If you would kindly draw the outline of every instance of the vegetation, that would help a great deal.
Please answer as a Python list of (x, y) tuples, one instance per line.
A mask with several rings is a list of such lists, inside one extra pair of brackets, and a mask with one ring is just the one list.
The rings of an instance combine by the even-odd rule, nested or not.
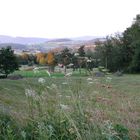
[[(94, 52), (85, 51), (84, 45), (80, 46), (76, 53), (67, 48), (58, 53), (51, 52), (45, 53), (39, 53), (35, 55), (24, 53), (20, 56), (16, 57), (10, 47), (0, 49), (0, 75), (4, 75), (7, 77), (8, 74), (13, 73), (6, 79), (0, 80), (0, 140), (132, 140), (140, 140), (140, 98), (139, 94), (140, 88), (140, 75), (122, 75), (121, 71), (133, 73), (140, 73), (140, 15), (137, 16), (131, 27), (127, 28), (122, 35), (118, 35), (107, 37), (105, 42), (97, 42), (97, 46)], [(20, 65), (28, 65), (27, 69), (16, 71), (18, 68), (18, 61)], [(16, 75), (19, 75), (18, 80), (9, 78)], [(57, 63), (57, 72), (54, 71)], [(109, 72), (117, 72), (114, 75)], [(64, 67), (63, 71), (60, 70)]]
[(47, 63), (49, 67), (49, 72), (54, 72), (54, 70), (56, 63), (55, 57), (53, 52), (49, 52), (47, 55)]
[[(24, 77), (25, 78), (30, 78), (45, 77), (50, 77), (48, 74), (48, 71), (46, 70), (22, 70), (20, 71), (16, 71), (12, 74), (10, 75), (15, 76), (13, 75), (17, 76), (15, 75), (20, 75)], [(64, 77), (64, 74), (59, 72), (54, 72), (56, 73), (51, 73), (51, 77), (57, 77), (57, 78), (60, 77)]]
[(9, 76), (7, 75), (13, 72), (18, 69), (19, 65), (18, 67), (18, 62), (15, 55), (14, 54), (13, 49), (12, 51), (10, 47), (6, 47), (8, 48), (2, 48), (0, 51), (0, 76), (1, 74), (5, 76), (5, 77)]
[(111, 71), (115, 71), (119, 70), (132, 73), (140, 73), (140, 63), (139, 65), (140, 59), (140, 15), (137, 15), (131, 27), (127, 28), (123, 33), (122, 35), (119, 35), (107, 37), (105, 42), (97, 42), (96, 52), (95, 53), (96, 59), (100, 59), (100, 65), (104, 66)]
[[(67, 48), (58, 53), (54, 53), (52, 59), (55, 64), (62, 64), (65, 68), (65, 72), (66, 74), (66, 69), (70, 63), (71, 65), (72, 63), (73, 70), (83, 67), (91, 71), (93, 67), (96, 67), (103, 66), (111, 72), (121, 71), (129, 73), (140, 73), (140, 22), (140, 15), (137, 15), (131, 26), (132, 27), (127, 28), (122, 34), (117, 34), (114, 36), (110, 36), (106, 37), (106, 41), (102, 42), (97, 41), (96, 44), (95, 52), (91, 52), (87, 51), (87, 53), (84, 48), (84, 45), (80, 46), (77, 52), (71, 52), (71, 50)], [(37, 54), (37, 61), (39, 64), (50, 65), (50, 62), (46, 59), (48, 59), (50, 54), (50, 52), (47, 57), (47, 54), (39, 53), (41, 54)], [(24, 58), (27, 59), (27, 56), (24, 55)], [(91, 62), (88, 65), (87, 62)], [(52, 65), (54, 69), (54, 64)]]
[(52, 140), (54, 139), (63, 140), (67, 139), (92, 140), (96, 139), (105, 140), (113, 139), (118, 140), (126, 140), (133, 139), (137, 140), (140, 138), (139, 129), (140, 128), (139, 119), (140, 112), (139, 107), (140, 106), (139, 99), (139, 87), (140, 75), (125, 75), (122, 77), (116, 77), (110, 75), (110, 77), (97, 78), (97, 77), (92, 78), (90, 77), (81, 77), (77, 78), (73, 77), (57, 78), (38, 78), (24, 79), (16, 81), (10, 80), (5, 79), (0, 81), (0, 92), (1, 106), (2, 110), (0, 117), (0, 127), (1, 139), (38, 139), (45, 140), (49, 139)]

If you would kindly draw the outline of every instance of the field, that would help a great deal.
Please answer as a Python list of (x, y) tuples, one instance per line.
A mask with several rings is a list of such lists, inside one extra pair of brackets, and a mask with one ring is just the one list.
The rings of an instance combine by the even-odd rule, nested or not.
[[(108, 75), (104, 77), (84, 76), (75, 76), (65, 77), (61, 74), (54, 74), (52, 77), (41, 75), (34, 77), (31, 72), (27, 77), (19, 80), (12, 80), (4, 79), (0, 80), (0, 107), (1, 113), (0, 118), (0, 139), (4, 139), (13, 140), (21, 139), (54, 140), (115, 140), (131, 140), (140, 140), (140, 75), (125, 75), (118, 77), (112, 75)], [(38, 78), (42, 76), (45, 78)]]

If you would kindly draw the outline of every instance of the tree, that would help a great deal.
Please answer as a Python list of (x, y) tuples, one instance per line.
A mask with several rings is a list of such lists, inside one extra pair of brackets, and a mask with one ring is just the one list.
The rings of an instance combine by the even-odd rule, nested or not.
[(66, 48), (62, 51), (61, 56), (62, 54), (62, 62), (64, 66), (64, 72), (66, 75), (66, 71), (67, 65), (71, 63), (72, 59), (72, 54), (71, 54), (69, 49), (67, 48)]
[(16, 69), (17, 71), (19, 67), (17, 59), (15, 55), (14, 56), (14, 51), (12, 50), (10, 46), (6, 47), (8, 48), (2, 48), (0, 51), (0, 74), (4, 75), (5, 77), (9, 76), (7, 75), (15, 71)]
[(49, 52), (47, 55), (47, 62), (49, 66), (49, 70), (50, 72), (54, 72), (55, 64), (55, 60), (54, 53), (53, 52)]
[(96, 59), (100, 59), (100, 63), (101, 65), (106, 67), (107, 68), (111, 71), (122, 70), (126, 72), (138, 72), (136, 73), (140, 72), (140, 15), (137, 15), (132, 25), (128, 28), (120, 35), (113, 36), (107, 37), (105, 41), (101, 43), (96, 44), (97, 46), (95, 50), (95, 56), (98, 58)]
[(77, 70), (79, 65), (78, 64), (78, 58), (79, 54), (77, 53), (73, 53), (72, 56), (73, 69), (73, 71)]
[(47, 64), (47, 59), (45, 57), (41, 57), (39, 60), (39, 64), (43, 65)]
[(95, 56), (94, 51), (90, 50), (92, 49), (87, 49), (85, 56), (89, 58), (93, 58), (93, 60)]
[(53, 65), (55, 60), (54, 55), (54, 53), (53, 52), (49, 52), (47, 55), (47, 62), (49, 65)]
[(36, 56), (36, 62), (37, 62), (42, 65), (48, 64), (47, 63), (47, 55), (44, 53), (37, 53)]
[(27, 53), (23, 52), (19, 57), (18, 59), (20, 64), (24, 65), (28, 65), (29, 57), (29, 55)]
[(78, 49), (78, 51), (80, 57), (84, 57), (85, 56), (85, 52), (84, 47), (86, 46), (83, 45), (79, 47), (81, 48)]
[(37, 64), (36, 59), (36, 55), (32, 54), (29, 54), (28, 61), (28, 65), (31, 66), (35, 64)]
[(122, 49), (122, 44), (120, 35), (117, 34), (117, 35), (109, 37), (108, 37), (105, 39), (107, 40), (102, 43), (98, 43), (98, 44), (95, 49), (95, 53), (97, 58), (95, 59), (100, 59), (100, 65), (106, 67), (104, 68), (111, 70), (109, 71), (113, 71), (122, 70), (123, 68), (124, 63), (123, 62), (123, 57), (124, 57)]
[(129, 69), (128, 67), (129, 72), (134, 73), (139, 73), (140, 71), (140, 40), (136, 42), (134, 43), (136, 44), (133, 44), (135, 47), (136, 48), (134, 54), (132, 58), (132, 62), (130, 64)]
[[(133, 63), (137, 61), (135, 61), (136, 59), (137, 55), (138, 55), (136, 50), (139, 50), (140, 45), (139, 41), (140, 43), (140, 15), (137, 15), (133, 22), (133, 25), (132, 23), (131, 27), (128, 28), (124, 31), (122, 40), (123, 42), (123, 47), (122, 51), (124, 52), (124, 60), (126, 69), (128, 69), (131, 73), (134, 69), (135, 72), (136, 68), (138, 73), (138, 71), (139, 67), (137, 70), (136, 65), (137, 66), (139, 66), (135, 64)], [(135, 66), (135, 68), (134, 68), (134, 64)], [(135, 60), (133, 60), (134, 58)]]

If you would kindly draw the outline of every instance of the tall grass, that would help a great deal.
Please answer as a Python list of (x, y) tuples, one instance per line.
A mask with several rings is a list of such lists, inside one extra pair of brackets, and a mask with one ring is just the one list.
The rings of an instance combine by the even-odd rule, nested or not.
[[(35, 86), (31, 85), (29, 80), (26, 81), (27, 83), (25, 87), (25, 105), (24, 103), (25, 108), (22, 115), (20, 115), (17, 113), (12, 113), (0, 112), (0, 139), (3, 140), (65, 140), (129, 140), (130, 138), (128, 129), (125, 125), (118, 121), (113, 121), (109, 115), (111, 115), (109, 109), (113, 110), (113, 107), (109, 108), (108, 106), (112, 104), (111, 100), (108, 98), (106, 98), (107, 94), (111, 94), (109, 89), (112, 87), (111, 83), (112, 78), (99, 79), (95, 78), (91, 78), (84, 79), (80, 77), (78, 78), (65, 77), (64, 79), (60, 79), (55, 83), (55, 78), (51, 78), (47, 79), (39, 78), (38, 82)], [(104, 98), (96, 96), (100, 92), (101, 96), (104, 92)], [(97, 90), (102, 87), (102, 90)], [(103, 91), (106, 90), (106, 92)]]

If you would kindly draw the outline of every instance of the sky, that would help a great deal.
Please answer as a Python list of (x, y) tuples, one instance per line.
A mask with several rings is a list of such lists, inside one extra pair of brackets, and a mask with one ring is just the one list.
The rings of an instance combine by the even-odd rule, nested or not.
[(131, 26), (133, 20), (137, 14), (140, 14), (140, 10), (139, 6), (140, 4), (140, 0), (0, 0), (0, 35), (8, 35), (16, 37), (16, 36), (31, 37), (57, 38), (77, 37), (82, 36), (105, 36), (113, 34), (119, 32), (123, 32), (127, 27)]

